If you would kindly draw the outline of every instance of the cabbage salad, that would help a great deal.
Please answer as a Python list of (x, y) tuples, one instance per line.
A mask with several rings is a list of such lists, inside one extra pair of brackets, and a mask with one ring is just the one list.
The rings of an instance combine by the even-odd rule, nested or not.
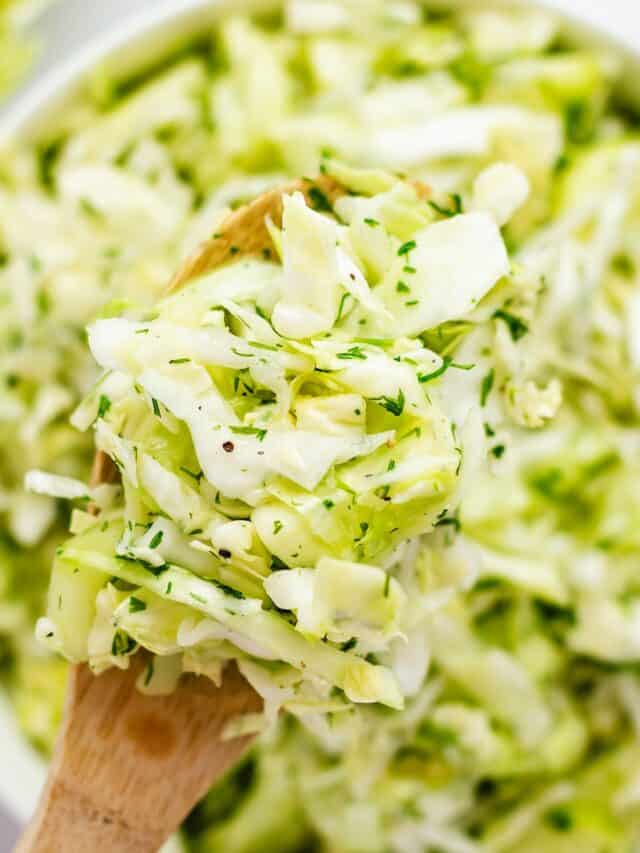
[[(185, 824), (185, 844), (199, 853), (424, 853), (629, 852), (640, 835), (640, 593), (636, 570), (640, 548), (640, 301), (638, 229), (640, 137), (635, 109), (615, 96), (621, 71), (614, 53), (568, 44), (555, 17), (530, 8), (444, 11), (410, 2), (291, 1), (274, 14), (230, 15), (190, 47), (132, 80), (98, 68), (83, 93), (35, 146), (4, 141), (0, 158), (0, 627), (3, 676), (26, 734), (46, 752), (55, 738), (66, 665), (33, 638), (55, 552), (57, 595), (78, 620), (69, 634), (52, 596), (48, 639), (101, 666), (124, 664), (136, 646), (157, 644), (147, 689), (169, 690), (182, 666), (216, 677), (225, 659), (237, 658), (265, 697), (265, 715), (242, 723), (263, 732), (250, 756), (201, 803)], [(352, 191), (330, 212), (318, 194), (306, 205), (292, 195), (291, 215), (314, 222), (307, 236), (338, 234), (324, 273), (341, 286), (306, 293), (312, 301), (297, 305), (284, 287), (287, 232), (274, 229), (274, 256), (238, 262), (159, 304), (165, 285), (182, 261), (237, 205), (293, 177), (317, 175), (321, 166)], [(253, 495), (235, 466), (223, 475), (198, 452), (199, 419), (184, 416), (195, 397), (204, 397), (234, 446), (270, 465)], [(86, 488), (95, 435), (124, 467), (124, 491)], [(453, 255), (428, 247), (431, 230), (468, 228), (469, 219), (484, 226)], [(327, 437), (322, 455), (286, 443), (287, 458), (276, 459), (271, 433), (276, 430)], [(431, 265), (464, 273), (464, 287), (429, 288)], [(429, 199), (417, 202), (398, 171), (431, 187)], [(349, 589), (347, 613), (336, 608), (335, 566)], [(34, 468), (66, 479), (31, 481), (26, 492), (23, 475)], [(429, 455), (443, 459), (438, 476), (417, 473)], [(104, 531), (85, 515), (88, 500), (99, 506)], [(442, 491), (397, 500), (438, 481)], [(286, 541), (285, 522), (310, 536)], [(363, 399), (359, 421), (343, 398)], [(196, 348), (203, 337), (217, 339), (215, 352)], [(180, 324), (188, 331), (167, 355)], [(360, 474), (347, 489), (343, 471)], [(484, 280), (492, 255), (495, 280)]]
[[(168, 677), (189, 670), (220, 681), (224, 662), (237, 657), (241, 671), (265, 700), (265, 721), (273, 721), (281, 707), (298, 714), (346, 711), (349, 701), (403, 708), (405, 692), (415, 690), (408, 633), (421, 629), (432, 606), (433, 582), (412, 552), (416, 535), (431, 534), (433, 555), (450, 546), (447, 528), (456, 524), (462, 477), (471, 478), (493, 449), (492, 436), (509, 416), (533, 428), (545, 425), (561, 404), (560, 384), (537, 385), (525, 360), (513, 376), (495, 358), (496, 336), (505, 325), (514, 344), (515, 310), (533, 314), (538, 282), (513, 274), (499, 226), (526, 201), (529, 180), (515, 167), (497, 163), (478, 175), (468, 214), (459, 195), (427, 201), (411, 186), (383, 172), (355, 172), (323, 162), (321, 171), (344, 176), (351, 192), (333, 206), (319, 186), (310, 184), (310, 207), (301, 192), (283, 196), (282, 230), (269, 221), (281, 265), (268, 256), (236, 262), (203, 276), (163, 301), (143, 319), (100, 319), (87, 330), (90, 350), (106, 373), (72, 417), (75, 426), (95, 429), (96, 448), (109, 456), (122, 475), (122, 486), (98, 486), (94, 491), (102, 512), (76, 510), (71, 522), (74, 538), (58, 549), (49, 593), (48, 617), (38, 623), (38, 636), (74, 662), (87, 660), (97, 674), (110, 666), (125, 668), (140, 645), (155, 654), (139, 683), (157, 693)], [(27, 486), (40, 494), (85, 499), (93, 491), (82, 482), (36, 471), (27, 475)], [(455, 361), (461, 335), (469, 363)], [(470, 376), (449, 381), (458, 371)]]

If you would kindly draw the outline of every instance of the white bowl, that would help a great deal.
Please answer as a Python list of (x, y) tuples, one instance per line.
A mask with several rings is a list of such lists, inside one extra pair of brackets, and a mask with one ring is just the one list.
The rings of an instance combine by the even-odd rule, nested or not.
[[(130, 0), (112, 0), (106, 7), (97, 0), (67, 0), (49, 13), (49, 32), (60, 40), (47, 48), (48, 61), (43, 64), (40, 72), (13, 101), (10, 108), (0, 115), (0, 138), (16, 135), (26, 139), (36, 138), (45, 131), (52, 118), (77, 93), (89, 71), (108, 59), (110, 69), (117, 68), (119, 76), (126, 76), (162, 59), (187, 40), (203, 30), (224, 12), (273, 7), (278, 0)], [(572, 39), (582, 42), (615, 45), (627, 69), (624, 79), (625, 95), (640, 102), (640, 9), (630, 0), (609, 0), (605, 5), (593, 0), (542, 0), (538, 4), (560, 13)], [(19, 821), (27, 820), (33, 812), (45, 775), (44, 762), (22, 740), (7, 700), (0, 694), (0, 725), (3, 765), (10, 772), (0, 774), (0, 799)], [(88, 22), (94, 25), (94, 37), (83, 44)], [(458, 0), (458, 4), (478, 5), (480, 0)], [(443, 1), (442, 5), (453, 5), (457, 0)], [(94, 20), (91, 5), (99, 12)], [(57, 56), (59, 61), (53, 66), (51, 60)], [(513, 0), (512, 5), (528, 0)]]

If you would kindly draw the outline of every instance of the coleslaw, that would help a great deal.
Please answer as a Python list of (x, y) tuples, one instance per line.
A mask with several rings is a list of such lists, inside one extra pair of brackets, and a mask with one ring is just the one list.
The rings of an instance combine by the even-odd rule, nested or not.
[[(365, 559), (405, 591), (401, 611), (385, 611), (365, 640), (359, 613), (349, 613), (345, 640), (331, 599), (306, 572), (318, 569), (315, 553), (289, 571), (271, 572), (276, 521), (318, 519), (312, 506), (269, 517), (264, 554), (271, 591), (246, 568), (258, 566), (242, 517), (224, 514), (233, 545), (203, 540), (218, 556), (187, 546), (193, 564), (216, 580), (205, 592), (246, 619), (250, 603), (273, 601), (294, 640), (334, 648), (356, 637), (356, 647), (336, 652), (390, 673), (405, 705), (402, 711), (364, 702), (324, 671), (322, 687), (301, 682), (296, 667), (265, 666), (254, 648), (242, 650), (244, 665), (272, 708), (296, 710), (278, 725), (249, 721), (265, 731), (253, 755), (203, 802), (185, 825), (190, 845), (200, 851), (363, 851), (627, 851), (637, 842), (640, 814), (638, 778), (638, 424), (638, 142), (636, 117), (612, 99), (619, 72), (615, 55), (564, 44), (554, 18), (536, 10), (427, 11), (409, 2), (340, 3), (289, 2), (284, 17), (228, 18), (211, 39), (149, 77), (126, 86), (101, 73), (38, 150), (7, 148), (0, 162), (2, 333), (2, 456), (4, 521), (2, 630), (8, 680), (26, 731), (43, 746), (53, 739), (65, 667), (34, 644), (31, 624), (40, 613), (48, 563), (64, 537), (67, 511), (54, 497), (24, 492), (22, 478), (29, 468), (57, 474), (77, 502), (72, 524), (85, 555), (134, 549), (134, 560), (112, 558), (122, 582), (105, 586), (102, 571), (93, 590), (103, 622), (91, 619), (68, 640), (94, 641), (96, 667), (124, 661), (130, 637), (152, 643), (167, 663), (176, 657), (175, 603), (156, 593), (152, 552), (195, 539), (173, 511), (125, 541), (124, 499), (112, 491), (88, 495), (116, 518), (109, 548), (82, 513), (92, 440), (66, 424), (71, 410), (87, 426), (97, 417), (99, 439), (140, 482), (139, 465), (116, 426), (120, 405), (150, 424), (144, 443), (167, 433), (166, 465), (189, 495), (207, 488), (192, 455), (176, 474), (175, 455), (193, 453), (194, 433), (185, 434), (174, 398), (129, 389), (137, 364), (112, 361), (114, 336), (167, 321), (172, 334), (157, 333), (161, 352), (175, 330), (170, 299), (160, 307), (166, 319), (147, 314), (181, 260), (239, 204), (292, 176), (316, 174), (321, 163), (352, 190), (337, 219), (299, 204), (294, 213), (321, 215), (323, 227), (345, 229), (371, 296), (393, 314), (394, 348), (405, 339), (435, 359), (419, 373), (443, 373), (418, 386), (457, 428), (464, 464), (444, 491), (442, 523), (419, 541), (388, 542)], [(386, 231), (396, 251), (422, 229), (455, 228), (468, 217), (490, 219), (508, 252), (509, 267), (470, 303), (455, 303), (453, 286), (439, 304), (413, 306), (408, 271), (383, 284)], [(257, 324), (252, 296), (236, 304), (228, 293), (206, 304), (211, 327), (248, 340), (240, 315)], [(343, 291), (337, 303), (313, 303), (300, 338), (314, 354), (285, 346), (286, 355), (315, 360), (314, 335), (331, 334)], [(300, 408), (309, 428), (357, 432), (340, 400), (323, 409), (314, 390)], [(359, 347), (342, 372), (408, 353), (363, 341), (349, 328), (331, 358)], [(396, 197), (407, 185), (388, 176), (402, 170), (432, 187), (431, 204), (414, 209)], [(100, 363), (123, 374), (129, 390), (109, 377), (76, 409), (97, 378), (82, 330), (89, 322)], [(189, 661), (215, 676), (221, 655), (238, 656), (238, 636), (214, 636), (215, 659)], [(455, 262), (469, 281), (485, 262), (486, 235), (478, 238), (479, 260), (459, 252)], [(193, 290), (177, 295), (194, 329), (204, 320)], [(277, 316), (287, 339), (302, 317), (286, 298)], [(287, 389), (250, 378), (250, 385), (276, 407)], [(270, 430), (241, 407), (230, 426)], [(349, 293), (347, 321), (376, 314)], [(285, 505), (312, 480), (269, 496)], [(201, 653), (204, 640), (194, 625), (180, 635)], [(158, 689), (168, 689), (179, 670), (160, 666)], [(395, 427), (410, 399), (398, 417), (375, 402), (365, 404)], [(370, 393), (401, 408), (398, 387)], [(245, 545), (242, 567), (218, 558)], [(149, 603), (166, 608), (148, 635)], [(323, 613), (305, 609), (310, 590), (323, 599)], [(341, 565), (363, 560), (346, 549), (330, 558)], [(256, 263), (254, 286), (265, 287), (267, 264)], [(145, 487), (124, 488), (129, 512)], [(114, 656), (113, 612), (123, 616)], [(156, 579), (166, 587), (180, 556)], [(208, 606), (191, 599), (184, 618)], [(338, 394), (369, 396), (359, 384)], [(234, 438), (260, 445), (258, 434), (240, 434)], [(357, 569), (344, 573), (352, 585), (362, 583)], [(167, 359), (196, 358), (197, 352), (174, 352)], [(235, 376), (247, 364), (218, 368)]]

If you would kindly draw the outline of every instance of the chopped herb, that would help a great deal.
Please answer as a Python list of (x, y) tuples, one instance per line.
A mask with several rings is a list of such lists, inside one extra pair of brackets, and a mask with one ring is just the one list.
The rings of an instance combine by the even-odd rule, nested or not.
[(158, 401), (154, 398), (152, 398), (152, 406), (154, 414), (158, 417), (160, 417), (161, 413)]
[(324, 499), (323, 502), (323, 506), (328, 510), (332, 509), (335, 505), (334, 501), (330, 499)]
[(200, 483), (200, 481), (204, 476), (204, 472), (196, 473), (181, 465), (180, 470), (193, 479), (198, 483)]
[(337, 358), (343, 360), (366, 360), (367, 356), (362, 350), (359, 346), (352, 346), (348, 351), (337, 354)]
[(332, 212), (333, 208), (329, 199), (327, 196), (318, 186), (314, 185), (309, 189), (308, 194), (311, 205), (312, 208), (317, 211)]
[(397, 398), (392, 398), (385, 396), (378, 398), (374, 398), (374, 402), (378, 402), (383, 408), (391, 414), (397, 417), (403, 414), (405, 403), (405, 396), (403, 390), (400, 389)]
[(409, 293), (411, 289), (406, 283), (400, 280), (399, 280), (396, 285), (396, 291), (400, 293)]
[(139, 560), (138, 561), (144, 568), (156, 577), (158, 577), (162, 574), (167, 571), (169, 567), (167, 563), (162, 564), (157, 566), (146, 562), (147, 561)]
[(567, 103), (565, 110), (565, 124), (568, 141), (578, 145), (587, 143), (593, 138), (594, 132), (594, 115), (588, 101), (582, 98), (574, 98)]
[(233, 347), (232, 346), (231, 351), (237, 356), (243, 358), (251, 358), (255, 357), (255, 354), (250, 352), (248, 353), (239, 351), (237, 348)]
[(146, 602), (133, 596), (131, 596), (129, 600), (129, 612), (134, 613), (143, 611), (147, 609), (147, 605)]
[(163, 530), (158, 530), (151, 540), (149, 544), (149, 549), (155, 550), (161, 543), (163, 539)]
[(437, 212), (440, 215), (447, 218), (451, 218), (462, 213), (463, 211), (462, 199), (460, 195), (456, 193), (449, 196), (451, 200), (452, 207), (444, 207), (432, 200), (428, 202), (431, 208)]
[(501, 459), (504, 454), (506, 450), (505, 445), (501, 444), (493, 447), (491, 450), (492, 455), (497, 459)]
[(551, 827), (560, 832), (569, 832), (573, 826), (573, 820), (571, 814), (567, 809), (559, 807), (553, 809), (546, 813), (545, 820)]
[(111, 401), (106, 395), (101, 395), (99, 401), (98, 411), (97, 418), (103, 418), (107, 413), (111, 407)]
[(485, 407), (489, 396), (493, 388), (495, 376), (494, 369), (492, 368), (482, 381), (480, 398), (481, 406)]
[(192, 592), (190, 592), (190, 597), (192, 598), (199, 603), (203, 604), (203, 605), (207, 603), (206, 599), (204, 597), (200, 596), (199, 595)]
[(389, 596), (390, 586), (391, 577), (387, 572), (385, 579), (383, 594), (386, 599)]
[(393, 471), (396, 467), (396, 463), (393, 459), (389, 461), (387, 468), (387, 472)]
[(408, 307), (413, 307), (419, 304), (419, 300), (416, 299), (405, 302), (405, 306)]
[(144, 687), (148, 686), (152, 679), (154, 674), (154, 659), (152, 658), (149, 662), (147, 666), (144, 681)]
[(283, 529), (283, 525), (281, 521), (277, 519), (277, 520), (274, 521), (273, 526), (273, 535), (277, 535)]
[(461, 524), (459, 519), (457, 515), (451, 516), (446, 515), (440, 518), (434, 523), (434, 527), (444, 527), (449, 526), (453, 527), (456, 532), (459, 532), (461, 528)]
[(229, 251), (231, 255), (235, 255), (239, 253), (240, 252), (240, 248), (234, 245), (230, 247)]
[(611, 266), (614, 271), (620, 275), (628, 279), (634, 278), (636, 274), (636, 267), (632, 258), (627, 253), (618, 253), (612, 259)]
[(340, 302), (336, 319), (336, 325), (340, 321), (342, 317), (345, 304), (350, 295), (349, 293), (345, 292), (342, 296)]
[(165, 592), (166, 595), (170, 595), (172, 592), (172, 588), (173, 586), (171, 581), (169, 582), (168, 583)]
[(340, 646), (342, 652), (346, 652), (350, 651), (356, 647), (357, 643), (357, 638), (353, 637), (345, 642)]
[(117, 630), (114, 635), (112, 643), (111, 652), (112, 656), (120, 656), (130, 654), (136, 647), (137, 643), (122, 630)]
[(149, 333), (149, 329), (147, 328), (144, 328), (136, 330), (135, 334), (139, 335), (143, 334), (147, 334)]
[(64, 148), (66, 141), (64, 137), (59, 137), (41, 148), (38, 153), (38, 175), (41, 183), (45, 189), (52, 190), (55, 185), (55, 172), (59, 158)]
[(188, 363), (192, 360), (191, 359), (187, 357), (182, 357), (180, 358), (170, 359), (168, 364), (175, 365)]
[(493, 313), (493, 318), (501, 320), (507, 324), (513, 341), (518, 341), (529, 332), (529, 327), (525, 324), (523, 320), (507, 311), (500, 309)]
[(272, 572), (282, 571), (286, 571), (290, 570), (290, 567), (275, 555), (271, 555), (271, 561), (270, 568)]
[(410, 265), (405, 265), (403, 268), (403, 272), (407, 274), (416, 274), (418, 270), (414, 267)]
[(484, 423), (484, 428), (485, 436), (488, 437), (493, 437), (496, 435), (495, 431), (491, 426), (490, 424), (486, 423)]
[(401, 257), (407, 255), (417, 247), (417, 244), (415, 240), (409, 240), (402, 245), (398, 250), (397, 254)]
[[(231, 426), (230, 429), (234, 434), (245, 435), (252, 435), (257, 437), (259, 441), (263, 441), (267, 433), (267, 429), (262, 429), (250, 426)], [(223, 445), (223, 449), (228, 452), (232, 452), (227, 449), (226, 444), (231, 444), (231, 442), (226, 442)], [(233, 448), (232, 444), (231, 451)]]
[(376, 490), (376, 495), (380, 498), (385, 501), (389, 501), (390, 499), (389, 494), (390, 490), (390, 486), (388, 484), (381, 487)]
[(213, 580), (212, 583), (224, 593), (236, 599), (241, 600), (245, 599), (245, 596), (242, 592), (216, 580)]
[(364, 223), (371, 227), (378, 227), (380, 224), (380, 222), (372, 218), (368, 217), (364, 219)]

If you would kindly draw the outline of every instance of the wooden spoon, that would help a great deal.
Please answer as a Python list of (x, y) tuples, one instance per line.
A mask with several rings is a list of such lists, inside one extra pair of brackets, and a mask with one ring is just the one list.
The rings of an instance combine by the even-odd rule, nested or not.
[[(142, 654), (135, 656), (128, 671), (112, 669), (96, 678), (86, 665), (72, 667), (65, 715), (47, 782), (36, 814), (15, 853), (86, 853), (95, 849), (111, 853), (155, 853), (177, 828), (203, 795), (250, 746), (252, 737), (224, 740), (220, 736), (227, 722), (240, 714), (258, 711), (263, 703), (233, 665), (226, 668), (222, 686), (217, 689), (209, 679), (186, 674), (173, 694), (162, 697), (147, 697), (136, 690), (135, 681), (146, 662)], [(282, 194), (302, 190), (311, 206), (322, 207), (346, 193), (335, 181), (323, 176), (316, 181), (303, 180), (265, 194), (231, 214), (215, 236), (203, 245), (182, 267), (170, 284), (170, 292), (180, 288), (194, 278), (242, 256), (276, 256), (265, 221), (268, 216), (279, 226), (282, 219)], [(109, 457), (98, 453), (93, 470), (93, 484), (116, 481), (118, 474)]]

